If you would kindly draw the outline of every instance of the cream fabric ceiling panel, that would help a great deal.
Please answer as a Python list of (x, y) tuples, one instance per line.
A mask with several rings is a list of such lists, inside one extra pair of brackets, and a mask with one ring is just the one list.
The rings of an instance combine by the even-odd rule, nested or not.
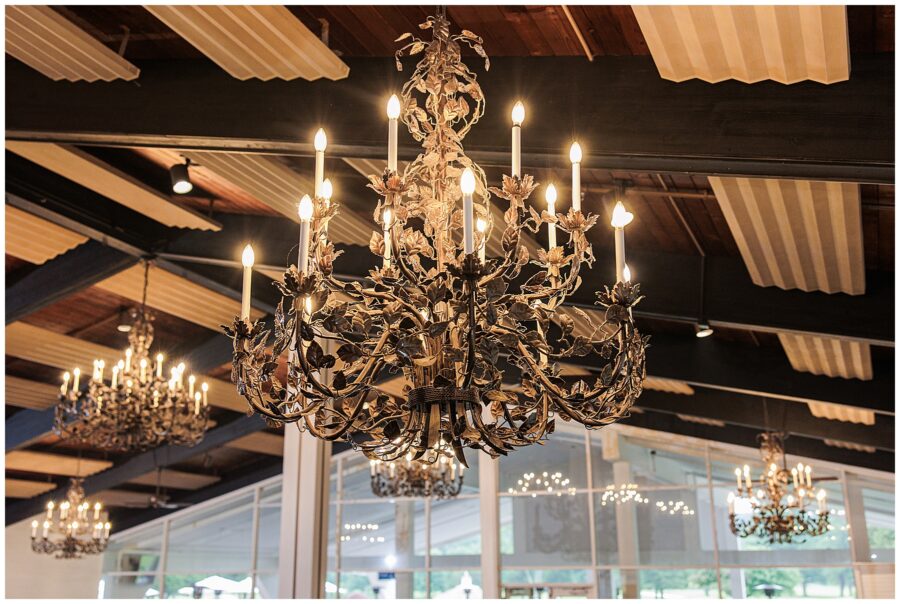
[(753, 281), (756, 285), (832, 293), (841, 292), (853, 295), (865, 294), (865, 282), (860, 194), (858, 184), (833, 182), (723, 177), (708, 178)]
[(829, 439), (825, 439), (824, 443), (829, 446), (863, 452), (872, 454), (876, 452), (876, 448), (871, 446), (844, 441)]
[(169, 227), (208, 230), (219, 230), (221, 226), (189, 208), (179, 205), (172, 199), (154, 190), (131, 176), (76, 147), (38, 142), (6, 141), (6, 149), (80, 185)]
[(128, 61), (78, 27), (48, 6), (6, 5), (6, 52), (52, 80), (85, 81), (111, 81), (119, 79), (132, 80), (139, 76), (140, 70)]
[[(313, 195), (314, 183), (312, 179), (293, 170), (274, 158), (259, 154), (183, 151), (185, 156), (240, 188), (271, 208), (295, 222), (299, 223), (298, 204), (304, 194)], [(344, 207), (329, 225), (329, 238), (336, 243), (368, 245), (375, 223)], [(340, 191), (335, 191), (335, 199), (340, 200)], [(311, 161), (309, 174), (313, 173), (313, 165)]]
[(7, 375), (5, 379), (6, 404), (30, 409), (43, 410), (55, 404), (59, 393), (59, 388), (53, 385), (43, 383)]
[(257, 78), (264, 80), (279, 78), (286, 80), (300, 78), (315, 80), (323, 77), (332, 80), (346, 78), (350, 68), (311, 31), (284, 6), (168, 6), (146, 5), (146, 9), (166, 24), (235, 78), (242, 80)]
[(153, 486), (159, 485), (166, 488), (185, 489), (195, 490), (218, 482), (220, 478), (216, 476), (192, 473), (168, 469), (164, 469), (159, 473), (154, 471), (130, 480), (130, 484)]
[(875, 412), (870, 410), (847, 406), (828, 403), (814, 402), (807, 402), (810, 411), (813, 416), (820, 418), (851, 423), (857, 423), (865, 425), (875, 425)]
[(870, 344), (832, 338), (779, 333), (778, 337), (794, 370), (821, 375), (850, 379), (871, 380), (873, 376)]
[(653, 5), (632, 7), (651, 54), (662, 78), (681, 82), (695, 77), (712, 83), (732, 79), (748, 83), (771, 80), (786, 84), (807, 80), (828, 84), (849, 80), (850, 64), (846, 8), (842, 6), (764, 6), (760, 5), (682, 6)]
[[(219, 332), (223, 324), (230, 325), (235, 317), (240, 314), (241, 305), (239, 301), (210, 290), (174, 273), (151, 266), (147, 296), (147, 303), (150, 307)], [(144, 268), (138, 264), (96, 284), (99, 288), (140, 303), (143, 291)], [(262, 311), (251, 308), (251, 318), (257, 319), (263, 315)]]
[(44, 482), (7, 478), (5, 481), (5, 496), (8, 498), (30, 498), (53, 490), (58, 486), (52, 482)]
[(284, 437), (282, 435), (265, 432), (256, 432), (231, 441), (226, 445), (229, 447), (247, 451), (275, 456), (283, 456)]
[[(21, 322), (16, 322), (6, 326), (6, 355), (58, 368), (62, 371), (72, 369), (76, 366), (82, 369), (84, 375), (88, 373), (94, 359), (105, 359), (108, 363), (123, 356), (123, 351), (103, 346)], [(238, 394), (234, 385), (227, 381), (211, 378), (201, 378), (197, 377), (202, 381), (206, 381), (209, 385), (208, 397), (210, 405), (246, 413), (248, 409), (248, 403)]]
[(88, 238), (41, 218), (7, 204), (5, 208), (5, 219), (6, 253), (31, 263), (39, 265), (86, 242)]
[(83, 477), (92, 475), (112, 467), (113, 461), (79, 458), (75, 454), (71, 456), (31, 451), (13, 451), (6, 454), (5, 462), (7, 470), (25, 471), (43, 474), (50, 474), (74, 477)]

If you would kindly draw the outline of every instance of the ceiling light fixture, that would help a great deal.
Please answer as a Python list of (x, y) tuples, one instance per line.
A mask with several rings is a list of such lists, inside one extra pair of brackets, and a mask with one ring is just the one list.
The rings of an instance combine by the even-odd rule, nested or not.
[[(389, 462), (403, 459), (434, 464), (441, 456), (454, 457), (466, 466), (465, 448), (481, 450), (494, 457), (543, 440), (554, 430), (556, 416), (596, 429), (627, 417), (643, 386), (646, 338), (635, 327), (631, 310), (641, 299), (639, 284), (625, 281), (624, 229), (634, 217), (619, 201), (613, 216), (617, 283), (598, 293), (599, 321), (588, 319), (590, 335), (575, 335), (571, 320), (552, 338), (547, 335), (559, 307), (575, 292), (594, 258), (587, 234), (600, 217), (581, 211), (580, 194), (567, 213), (556, 211), (556, 188), (547, 186), (545, 210), (527, 204), (538, 184), (521, 169), (521, 133), (526, 111), (520, 101), (512, 111), (512, 175), (503, 177), (501, 188), (489, 187), (483, 170), (465, 155), (461, 141), (484, 114), (485, 98), (473, 72), (461, 62), (461, 47), (469, 47), (484, 58), (481, 38), (466, 30), (452, 36), (443, 9), (421, 26), (433, 35), (429, 42), (404, 33), (397, 57), (423, 55), (399, 96), (388, 102), (388, 167), (383, 174), (370, 176), (370, 186), (381, 198), (372, 212), (377, 225), (369, 249), (381, 259), (381, 266), (370, 271), (368, 282), (337, 280), (333, 264), (341, 253), (327, 237), (327, 227), (340, 205), (325, 202), (322, 192), (327, 137), (321, 128), (315, 135), (315, 195), (300, 201), (300, 241), (297, 265), (289, 267), (277, 284), (283, 295), (272, 330), (249, 320), (250, 279), (244, 281), (242, 314), (226, 332), (234, 341), (233, 380), (254, 411), (276, 422), (298, 422), (314, 436), (326, 440), (346, 440), (370, 458)], [(509, 202), (499, 234), (503, 256), (481, 261), (475, 245), (491, 237), (491, 194)], [(561, 361), (593, 354), (602, 363), (595, 381), (568, 384), (558, 375)], [(397, 169), (397, 129), (400, 118), (424, 151), (401, 172)], [(524, 233), (536, 233), (546, 226), (550, 245), (533, 257), (519, 239)], [(502, 389), (501, 357), (522, 372), (521, 388), (515, 392)], [(380, 381), (398, 373), (404, 377), (405, 401), (376, 391)], [(287, 384), (276, 377), (281, 354), (287, 353)], [(584, 158), (576, 151), (571, 157), (575, 174)], [(475, 235), (478, 217), (487, 229)], [(557, 229), (569, 236), (556, 244)]]
[(695, 326), (695, 336), (698, 338), (705, 338), (712, 335), (714, 331), (708, 324), (704, 323), (697, 323)]
[(107, 547), (111, 526), (108, 520), (108, 515), (100, 502), (91, 503), (86, 500), (82, 484), (84, 479), (72, 478), (64, 501), (57, 503), (50, 500), (46, 507), (46, 517), (42, 520), (34, 519), (31, 524), (31, 542), (32, 552), (44, 554), (54, 554), (61, 559), (75, 559), (83, 556), (102, 553)]
[(370, 472), (372, 493), (379, 497), (391, 498), (398, 497), (436, 498), (441, 499), (456, 497), (460, 492), (463, 484), (464, 466), (460, 465), (454, 459), (441, 456), (437, 462), (430, 464), (412, 460), (410, 453), (402, 460), (387, 462), (370, 460)]
[(171, 166), (170, 171), (170, 175), (173, 191), (178, 194), (185, 194), (189, 193), (194, 189), (190, 179), (189, 172), (190, 159), (186, 159), (184, 163)]

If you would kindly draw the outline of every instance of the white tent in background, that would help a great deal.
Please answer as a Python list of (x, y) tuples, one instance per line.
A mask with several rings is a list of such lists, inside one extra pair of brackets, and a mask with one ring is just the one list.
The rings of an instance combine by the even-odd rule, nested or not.
[[(467, 570), (463, 575), (459, 584), (443, 592), (436, 594), (432, 594), (432, 598), (437, 599), (483, 599), (483, 592), (481, 587), (473, 584), (472, 579)], [(465, 590), (469, 590), (468, 597)]]
[(151, 587), (151, 588), (146, 589), (148, 590), (144, 593), (144, 598), (148, 599), (151, 598), (158, 598), (159, 594), (159, 591)]
[(251, 594), (252, 588), (252, 578), (249, 576), (244, 579), (236, 583), (239, 591), (233, 593)]

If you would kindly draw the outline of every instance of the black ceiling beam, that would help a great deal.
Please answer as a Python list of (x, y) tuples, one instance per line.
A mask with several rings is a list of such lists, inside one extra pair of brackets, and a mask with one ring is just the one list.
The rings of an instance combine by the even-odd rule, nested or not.
[(139, 259), (96, 241), (88, 241), (46, 262), (6, 289), (6, 321), (7, 325), (81, 290), (91, 286), (134, 265)]
[[(102, 472), (86, 477), (83, 484), (86, 496), (107, 489), (111, 489), (158, 468), (177, 464), (208, 451), (221, 447), (238, 438), (264, 429), (267, 425), (259, 415), (249, 415), (208, 431), (201, 443), (191, 447), (170, 445), (158, 447), (149, 451), (138, 454)], [(46, 501), (63, 499), (68, 486), (64, 486), (41, 496), (9, 503), (6, 507), (6, 526), (20, 521), (41, 512)]]
[(52, 430), (54, 418), (54, 407), (39, 411), (28, 409), (22, 409), (5, 420), (5, 439), (6, 453), (28, 445)]
[(886, 451), (895, 451), (894, 416), (878, 415), (874, 426), (845, 422), (840, 422), (814, 416), (806, 404), (756, 396), (698, 388), (693, 395), (681, 395), (645, 389), (636, 403), (636, 407), (657, 412), (696, 416), (760, 430), (769, 429), (786, 431), (793, 435), (821, 440), (828, 439), (870, 446)]
[[(471, 158), (486, 165), (508, 165), (509, 111), (516, 98), (524, 99), (528, 113), (523, 134), (524, 166), (543, 167), (565, 165), (567, 144), (576, 134), (587, 150), (585, 166), (615, 170), (758, 176), (894, 184), (894, 68), (892, 55), (853, 55), (853, 78), (837, 84), (759, 82), (751, 85), (733, 81), (711, 84), (696, 80), (677, 83), (661, 79), (651, 57), (601, 57), (590, 63), (574, 57), (494, 58), (490, 73), (483, 73), (477, 60), (470, 60), (488, 100), (487, 113), (465, 141)], [(296, 155), (310, 155), (312, 133), (321, 125), (328, 129), (332, 156), (380, 158), (384, 156), (384, 102), (391, 92), (399, 89), (411, 71), (397, 72), (392, 59), (347, 59), (351, 76), (343, 81), (237, 81), (211, 62), (202, 60), (144, 61), (138, 83), (112, 82), (99, 87), (83, 83), (54, 82), (7, 57), (7, 139), (106, 145), (217, 149)], [(401, 159), (412, 159), (419, 150), (408, 142), (400, 148)]]
[[(646, 411), (642, 413), (635, 413), (622, 421), (623, 424), (662, 432), (758, 449), (759, 443), (757, 438), (760, 430), (748, 427), (729, 425), (722, 427), (701, 424), (682, 420), (671, 414)], [(841, 464), (889, 472), (893, 473), (895, 464), (894, 455), (881, 452), (869, 453), (828, 446), (819, 440), (792, 435), (784, 440), (786, 453)]]

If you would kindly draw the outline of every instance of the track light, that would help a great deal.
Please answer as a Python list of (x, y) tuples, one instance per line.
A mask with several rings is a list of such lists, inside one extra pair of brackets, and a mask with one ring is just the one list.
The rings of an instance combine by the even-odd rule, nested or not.
[(715, 331), (706, 323), (701, 322), (695, 325), (695, 334), (697, 338), (705, 338), (712, 335)]
[(132, 327), (131, 321), (129, 315), (128, 310), (124, 308), (120, 310), (117, 328), (119, 332), (127, 333), (131, 331)]
[(175, 164), (170, 169), (170, 174), (173, 191), (178, 194), (186, 194), (192, 191), (193, 186), (190, 180), (189, 171), (188, 169), (190, 162), (188, 158), (184, 164)]

